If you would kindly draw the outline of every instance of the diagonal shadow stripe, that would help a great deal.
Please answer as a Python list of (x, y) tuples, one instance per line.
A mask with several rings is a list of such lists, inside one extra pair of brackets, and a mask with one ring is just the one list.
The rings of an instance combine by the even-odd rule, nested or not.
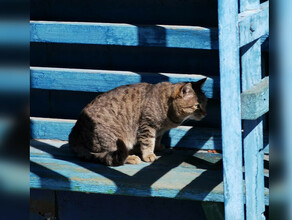
[(40, 179), (41, 188), (46, 189), (51, 189), (51, 185), (46, 182), (45, 180), (47, 179), (51, 179), (60, 183), (64, 189), (70, 187), (70, 180), (66, 177), (52, 170), (33, 161), (30, 161), (30, 172), (32, 173), (30, 179), (30, 181), (34, 181), (35, 179), (37, 182), (39, 177)]
[[(190, 164), (200, 167), (200, 165), (204, 160), (197, 158), (193, 156), (196, 151), (190, 150), (186, 153), (185, 151), (181, 150), (176, 151), (176, 150), (171, 149), (161, 155), (158, 160), (147, 166), (145, 166), (135, 174), (131, 176), (119, 171), (117, 168), (113, 168), (98, 164), (85, 162), (79, 160), (79, 158), (75, 158), (74, 155), (67, 154), (68, 144), (63, 145), (59, 148), (52, 146), (52, 145), (40, 142), (34, 140), (31, 145), (33, 147), (49, 154), (54, 158), (57, 159), (74, 163), (81, 167), (103, 176), (113, 181), (116, 186), (116, 190), (113, 194), (128, 194), (131, 188), (137, 194), (143, 196), (152, 196), (152, 190), (151, 186), (161, 178), (171, 171), (174, 168), (186, 161)], [(213, 163), (205, 161), (202, 167), (206, 168), (209, 163), (212, 166)], [(178, 153), (180, 152), (184, 153), (181, 155)], [(65, 153), (67, 156), (64, 155), (64, 151)]]

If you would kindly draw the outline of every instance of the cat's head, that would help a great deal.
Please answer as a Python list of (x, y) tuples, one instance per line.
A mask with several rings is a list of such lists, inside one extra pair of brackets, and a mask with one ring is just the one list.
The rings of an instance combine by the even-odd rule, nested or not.
[(178, 118), (183, 119), (183, 120), (189, 118), (189, 119), (193, 119), (198, 121), (202, 119), (207, 115), (206, 111), (207, 99), (201, 89), (205, 82), (207, 78), (202, 79), (196, 82), (188, 83), (184, 83), (176, 84), (175, 87), (174, 91), (172, 95), (173, 100), (172, 103), (173, 114)]
[(202, 88), (207, 79), (208, 78), (204, 78), (196, 82), (192, 82), (192, 87), (195, 93), (196, 97), (196, 109), (192, 115), (191, 114), (190, 119), (193, 119), (198, 121), (203, 119), (207, 114), (206, 108), (208, 99), (207, 98), (204, 93), (203, 94)]

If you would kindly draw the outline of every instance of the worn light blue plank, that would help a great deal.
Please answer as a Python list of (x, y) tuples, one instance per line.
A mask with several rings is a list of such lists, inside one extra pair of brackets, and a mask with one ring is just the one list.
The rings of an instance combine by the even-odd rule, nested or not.
[[(204, 75), (186, 74), (160, 73), (138, 73), (127, 71), (117, 71), (99, 70), (77, 69), (56, 68), (30, 67), (31, 75), (31, 88), (61, 90), (95, 92), (106, 92), (119, 86), (143, 82), (153, 83), (157, 83), (162, 81), (166, 81), (174, 83), (185, 81), (192, 82), (197, 81), (205, 77)], [(218, 77), (208, 78), (202, 89), (208, 98), (218, 98), (219, 90), (219, 81)]]
[[(221, 150), (221, 134), (219, 130), (210, 128), (194, 128), (190, 126), (181, 126), (170, 130), (169, 134), (165, 134), (162, 141), (166, 146), (175, 147), (191, 148), (200, 149), (214, 149)], [(74, 120), (57, 119), (39, 118), (31, 118), (30, 128), (31, 134), (31, 138), (40, 139), (49, 139), (68, 140), (68, 136), (70, 132), (76, 121)]]
[[(223, 202), (222, 166), (220, 162), (222, 158), (221, 154), (203, 153), (205, 152), (189, 150), (180, 151), (167, 150), (158, 157), (158, 160), (151, 164), (142, 162), (140, 165), (126, 165), (118, 167), (108, 167), (93, 163), (82, 162), (71, 152), (66, 141), (48, 140), (31, 140), (30, 146), (31, 174), (30, 184), (32, 188), (86, 192), (124, 195), (139, 196), (148, 196), (187, 199), (203, 201), (210, 201)], [(265, 200), (268, 206), (269, 193), (266, 189)]]
[[(79, 160), (74, 153), (70, 150), (69, 146), (68, 141), (57, 140), (45, 139), (31, 139), (30, 142), (30, 157), (51, 158), (58, 158)], [(206, 162), (213, 164), (217, 163), (222, 159), (222, 155), (219, 153), (206, 153), (206, 151), (199, 151), (191, 149), (187, 149), (181, 150), (176, 151), (175, 149), (166, 149), (161, 153), (169, 156), (166, 158), (173, 160), (174, 163), (178, 162), (174, 159), (180, 160), (186, 157), (186, 155), (191, 156), (196, 155), (196, 159), (197, 157), (205, 161), (200, 164), (199, 161), (196, 165), (197, 168), (205, 168), (209, 166)], [(168, 160), (160, 160), (156, 163), (164, 166), (168, 164)], [(187, 163), (180, 164), (185, 167), (191, 167), (196, 166), (193, 164), (185, 162)], [(219, 162), (217, 169), (221, 169), (222, 167)], [(160, 152), (158, 156), (160, 157)]]
[(31, 118), (30, 125), (30, 134), (31, 138), (50, 139), (68, 140), (68, 136), (70, 132), (76, 121), (74, 120), (60, 119), (56, 119), (36, 118)]
[[(175, 147), (189, 148), (200, 149), (204, 149), (221, 150), (222, 148), (221, 134), (220, 130), (212, 128), (197, 128), (189, 126), (181, 126), (170, 130), (169, 134), (165, 134), (162, 141), (166, 146)], [(55, 119), (47, 118), (36, 118), (32, 117), (30, 127), (31, 134), (31, 138), (40, 139), (47, 139), (68, 140), (68, 136), (70, 132), (76, 121), (76, 120)], [(265, 147), (264, 152), (267, 153), (269, 152), (268, 138), (265, 136)]]
[[(243, 143), (244, 147), (245, 183), (246, 197), (246, 220), (261, 219), (265, 219), (264, 213), (265, 209), (264, 198), (264, 163), (263, 158), (264, 154), (262, 150), (263, 148), (263, 118), (257, 115), (252, 119), (258, 119), (253, 121), (247, 120), (243, 121), (244, 139)], [(260, 112), (261, 107), (268, 107), (268, 79), (266, 79), (261, 83), (253, 88), (251, 87), (260, 82), (262, 77), (261, 64), (261, 44), (260, 40), (257, 40), (242, 48), (241, 60), (242, 78), (242, 91), (248, 94), (255, 94), (257, 95), (243, 97), (242, 94), (242, 115), (245, 115), (246, 111), (244, 110), (252, 109), (256, 112)], [(258, 0), (240, 0), (241, 7), (240, 8), (242, 13), (244, 13), (248, 10), (258, 10), (260, 1)], [(256, 28), (254, 26), (256, 21), (254, 19), (251, 24), (245, 27), (244, 31), (247, 35), (255, 32)], [(268, 26), (268, 12), (261, 18), (266, 21), (260, 20), (261, 27)], [(261, 97), (265, 94), (267, 96), (260, 100), (256, 99), (255, 96)], [(255, 90), (259, 93), (253, 93), (249, 90)], [(252, 117), (242, 117), (249, 119)]]
[(241, 115), (242, 119), (253, 120), (257, 119), (258, 118), (269, 111), (269, 77), (266, 77), (258, 83), (246, 90), (241, 94)]
[[(31, 188), (35, 188), (72, 191), (123, 195), (140, 196), (163, 197), (172, 198), (222, 202), (223, 200), (222, 171), (220, 168), (220, 164), (216, 165), (216, 162), (220, 161), (221, 157), (214, 154), (215, 161), (211, 162), (208, 158), (204, 159), (205, 153), (195, 153), (195, 151), (177, 151), (171, 154), (170, 153), (162, 154), (157, 161), (151, 164), (142, 162), (140, 165), (126, 165), (118, 167), (109, 167), (94, 163), (81, 162), (78, 158), (70, 156), (61, 155), (58, 151), (63, 151), (65, 147), (62, 145), (54, 146), (54, 142), (47, 143), (40, 141), (31, 141), (31, 169), (30, 184)], [(54, 157), (46, 157), (49, 154)], [(202, 163), (205, 164), (202, 168)]]
[[(263, 126), (263, 118), (259, 117), (258, 119), (250, 121), (246, 119), (243, 123), (244, 137), (244, 152), (245, 170), (246, 192), (246, 219), (265, 219), (263, 214), (265, 209), (264, 202), (264, 186), (263, 163)], [(245, 63), (246, 67), (251, 68), (252, 63)], [(244, 68), (243, 71), (243, 77), (252, 77), (252, 75), (244, 75)]]
[(238, 0), (222, 0), (218, 2), (219, 43), (220, 78), (221, 108), (222, 137), (223, 163), (224, 199), (225, 215), (225, 219), (229, 220), (240, 219), (240, 220), (244, 219), (243, 198), (243, 184), (242, 161), (242, 149), (241, 128), (240, 93), (239, 52), (238, 19)]
[(111, 45), (132, 46), (148, 46), (161, 47), (180, 48), (203, 49), (218, 49), (217, 29), (208, 28), (193, 26), (174, 26), (166, 25), (144, 26), (125, 24), (101, 23), (69, 22), (37, 21), (31, 21), (30, 25), (31, 29), (31, 42), (41, 42), (64, 43), (93, 44)]
[[(243, 11), (243, 12), (239, 14), (238, 19), (239, 17), (239, 26), (240, 34), (239, 32), (240, 40), (239, 38), (240, 44), (238, 45), (243, 46), (269, 33), (269, 1), (266, 1), (260, 5), (258, 9)], [(251, 0), (249, 1), (252, 2)]]
[[(144, 26), (125, 24), (100, 23), (72, 22), (37, 21), (31, 21), (31, 36), (30, 38), (31, 42), (71, 43), (86, 44), (118, 45), (123, 46), (146, 46), (195, 49), (218, 49), (218, 33), (217, 28), (209, 28), (194, 26), (176, 26), (166, 25)], [(242, 46), (268, 33), (268, 24), (266, 21), (268, 14), (268, 3), (263, 3), (259, 10), (247, 12), (240, 15), (239, 26), (241, 31), (240, 34), (240, 45)], [(248, 32), (244, 31), (247, 27), (253, 29)]]
[[(99, 70), (77, 69), (55, 68), (35, 67), (31, 67), (31, 88), (41, 89), (58, 90), (83, 91), (90, 92), (106, 92), (119, 86), (136, 83), (143, 82), (155, 83), (163, 81), (168, 81), (174, 83), (185, 81), (196, 81), (204, 78), (204, 76), (191, 74), (149, 73), (138, 73), (126, 71), (115, 71)], [(268, 111), (269, 105), (269, 82), (268, 77), (254, 87), (241, 94), (242, 110), (242, 119), (255, 119)], [(208, 79), (202, 88), (208, 98), (219, 98), (219, 81), (218, 77), (213, 77)]]

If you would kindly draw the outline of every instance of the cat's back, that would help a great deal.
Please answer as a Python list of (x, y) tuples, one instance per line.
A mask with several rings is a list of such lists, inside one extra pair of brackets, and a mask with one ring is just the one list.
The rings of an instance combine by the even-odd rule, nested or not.
[(81, 115), (86, 115), (90, 117), (94, 120), (99, 120), (100, 118), (104, 119), (111, 118), (115, 118), (118, 120), (126, 120), (121, 116), (137, 116), (141, 110), (143, 103), (148, 92), (152, 89), (153, 85), (148, 83), (137, 83), (139, 84), (134, 84), (122, 86), (109, 91), (98, 96), (91, 102), (85, 107), (81, 113)]
[(135, 102), (140, 101), (144, 98), (147, 93), (153, 86), (152, 84), (146, 83), (139, 83), (137, 84), (133, 84), (129, 85), (121, 86), (102, 94), (98, 96), (90, 103), (85, 107), (88, 108), (101, 106), (104, 107), (113, 103), (117, 102), (130, 104), (131, 102)]

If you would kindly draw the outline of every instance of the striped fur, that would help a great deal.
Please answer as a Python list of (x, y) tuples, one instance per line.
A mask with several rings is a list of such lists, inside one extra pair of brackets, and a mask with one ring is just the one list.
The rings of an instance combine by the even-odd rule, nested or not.
[(206, 105), (207, 99), (201, 90), (201, 88), (206, 79), (193, 83), (180, 83), (174, 84), (166, 82), (155, 84), (142, 83), (123, 86), (117, 88), (98, 96), (83, 109), (78, 119), (69, 136), (69, 144), (71, 149), (78, 156), (84, 159), (90, 160), (110, 166), (117, 166), (126, 163), (136, 164), (140, 162), (140, 158), (147, 162), (153, 162), (156, 158), (154, 152), (155, 148), (162, 149), (160, 142), (163, 133), (170, 129), (178, 126), (187, 118), (192, 118), (196, 120), (201, 120), (206, 114)]

